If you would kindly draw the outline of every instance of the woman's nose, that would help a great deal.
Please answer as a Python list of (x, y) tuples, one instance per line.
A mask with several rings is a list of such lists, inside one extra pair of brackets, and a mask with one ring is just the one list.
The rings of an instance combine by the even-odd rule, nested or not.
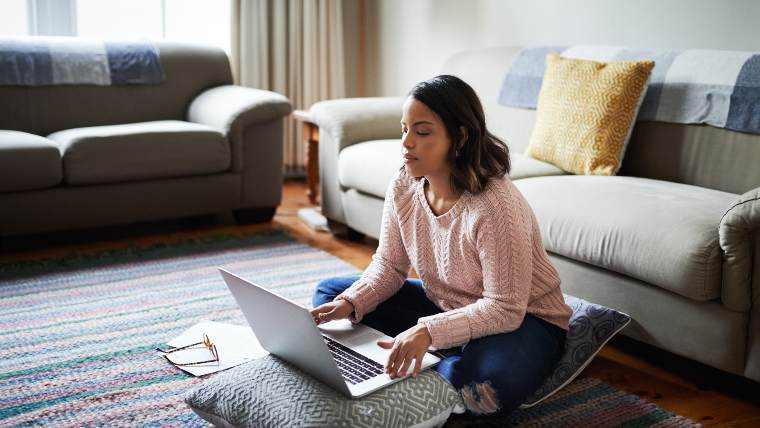
[(411, 133), (406, 133), (402, 135), (402, 146), (406, 148), (408, 148), (412, 146), (412, 142)]

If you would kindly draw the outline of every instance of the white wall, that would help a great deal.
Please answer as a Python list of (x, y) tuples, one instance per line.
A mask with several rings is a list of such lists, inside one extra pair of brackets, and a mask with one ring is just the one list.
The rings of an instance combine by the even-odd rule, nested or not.
[(415, 83), (437, 74), (446, 58), (458, 51), (475, 48), (505, 45), (539, 45), (602, 44), (652, 48), (698, 48), (760, 51), (760, 0), (470, 0), (367, 0), (367, 60), (366, 77), (367, 95), (404, 95)]

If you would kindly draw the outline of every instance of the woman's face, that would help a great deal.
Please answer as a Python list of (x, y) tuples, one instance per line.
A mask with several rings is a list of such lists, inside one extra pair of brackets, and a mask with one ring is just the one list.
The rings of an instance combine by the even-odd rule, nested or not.
[(402, 133), (402, 154), (407, 172), (411, 176), (415, 177), (437, 175), (448, 176), (450, 169), (447, 156), (451, 142), (444, 124), (437, 114), (423, 103), (409, 95), (403, 106), (403, 113), (401, 121)]

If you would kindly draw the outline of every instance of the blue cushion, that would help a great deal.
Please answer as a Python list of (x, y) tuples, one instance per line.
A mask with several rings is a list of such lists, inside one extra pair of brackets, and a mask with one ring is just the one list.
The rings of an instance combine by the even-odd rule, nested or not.
[(565, 351), (554, 372), (544, 383), (540, 388), (527, 398), (521, 408), (534, 406), (559, 390), (574, 379), (590, 362), (599, 351), (612, 337), (626, 326), (631, 320), (630, 316), (616, 310), (578, 298), (564, 294), (565, 302), (574, 310), (570, 318)]

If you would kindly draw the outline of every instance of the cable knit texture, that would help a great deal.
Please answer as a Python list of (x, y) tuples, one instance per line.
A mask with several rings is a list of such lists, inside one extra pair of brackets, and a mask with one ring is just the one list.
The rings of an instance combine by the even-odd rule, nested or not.
[(378, 247), (370, 264), (359, 279), (338, 297), (350, 301), (356, 309), (351, 320), (357, 322), (400, 289), (412, 264), (423, 283), (427, 297), (444, 312), (419, 319), (430, 331), (433, 349), (442, 349), (464, 344), (475, 338), (516, 330), (527, 312), (567, 330), (572, 309), (565, 303), (560, 287), (560, 278), (544, 249), (537, 221), (530, 206), (508, 177), (491, 180), (482, 192), (474, 195), (465, 190), (453, 207), (438, 217), (432, 210), (424, 195), (425, 177), (412, 178), (403, 169), (396, 174), (386, 195)]

